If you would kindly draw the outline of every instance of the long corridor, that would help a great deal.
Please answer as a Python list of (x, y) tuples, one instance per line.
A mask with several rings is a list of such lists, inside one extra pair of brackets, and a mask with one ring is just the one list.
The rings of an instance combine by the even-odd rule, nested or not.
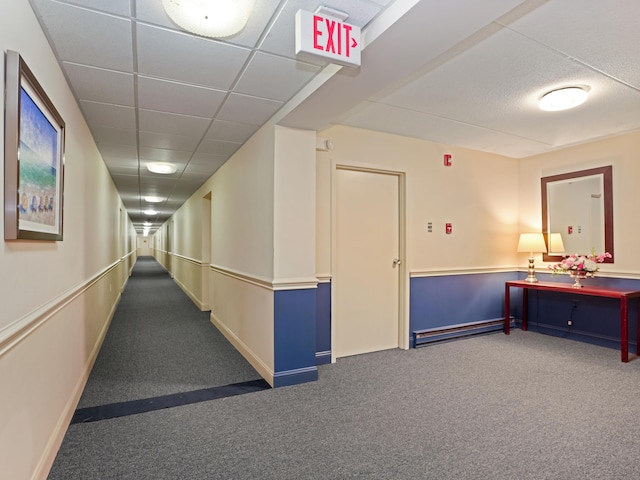
[[(139, 257), (134, 267), (80, 400), (63, 444), (80, 433), (81, 424), (237, 395), (271, 388), (268, 384), (209, 321), (209, 312), (201, 312), (171, 278), (168, 272), (152, 257)], [(49, 478), (66, 478), (60, 472), (65, 470), (65, 449), (61, 448)]]

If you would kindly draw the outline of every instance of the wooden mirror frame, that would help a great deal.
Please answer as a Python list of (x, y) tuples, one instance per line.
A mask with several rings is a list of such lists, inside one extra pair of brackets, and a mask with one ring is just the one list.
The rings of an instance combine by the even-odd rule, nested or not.
[[(612, 165), (545, 177), (541, 178), (542, 221), (542, 232), (549, 249), (548, 235), (549, 217), (547, 198), (547, 188), (549, 183), (571, 179), (597, 175), (603, 175), (604, 201), (604, 241), (605, 252), (611, 253), (611, 258), (605, 259), (604, 263), (614, 263), (613, 213)], [(553, 262), (558, 261), (561, 257), (543, 253), (543, 260), (546, 262)], [(591, 252), (578, 252), (586, 254)]]

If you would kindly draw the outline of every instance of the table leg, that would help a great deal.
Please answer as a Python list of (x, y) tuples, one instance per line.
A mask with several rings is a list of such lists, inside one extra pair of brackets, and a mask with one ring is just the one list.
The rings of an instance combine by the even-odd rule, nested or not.
[(506, 335), (510, 335), (510, 287), (507, 285), (505, 285), (505, 289), (504, 312), (504, 323), (503, 330)]
[(523, 288), (522, 317), (522, 324), (521, 328), (523, 331), (527, 331), (528, 325), (527, 326), (528, 308), (528, 290), (527, 288)]
[(627, 297), (622, 297), (621, 300), (621, 340), (621, 362), (628, 362), (628, 301)]
[(638, 299), (638, 315), (637, 328), (636, 349), (636, 355), (640, 357), (640, 299)]

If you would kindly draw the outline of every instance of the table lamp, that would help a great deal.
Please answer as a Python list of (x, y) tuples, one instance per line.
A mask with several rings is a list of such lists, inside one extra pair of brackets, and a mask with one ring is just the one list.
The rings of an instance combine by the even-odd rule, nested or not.
[(539, 281), (535, 276), (534, 253), (543, 253), (547, 252), (546, 244), (542, 233), (524, 233), (520, 235), (517, 252), (522, 253), (529, 252), (528, 274), (525, 281), (531, 283), (535, 283)]
[(549, 254), (561, 254), (565, 252), (565, 248), (563, 242), (561, 233), (550, 233), (548, 236), (549, 244), (549, 248), (548, 250)]

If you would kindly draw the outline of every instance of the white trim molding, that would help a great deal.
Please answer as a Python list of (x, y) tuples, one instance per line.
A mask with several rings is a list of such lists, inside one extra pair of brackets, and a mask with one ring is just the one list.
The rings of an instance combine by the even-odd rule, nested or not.
[(253, 276), (248, 274), (236, 271), (231, 270), (212, 264), (211, 263), (210, 269), (215, 272), (248, 283), (267, 289), (271, 290), (272, 286), (271, 282), (262, 277)]
[(202, 261), (197, 259), (195, 259), (175, 253), (169, 253), (174, 257), (180, 259), (199, 266), (208, 265)]
[(0, 330), (0, 357), (5, 354), (47, 321), (83, 294), (104, 277), (108, 275), (122, 263), (122, 259), (119, 259), (99, 272), (95, 275), (87, 280), (69, 289), (45, 304), (22, 317)]
[(441, 276), (477, 274), (496, 273), (505, 273), (518, 271), (520, 267), (472, 267), (474, 268), (431, 270), (410, 270), (410, 278)]
[(318, 283), (330, 283), (332, 279), (332, 275), (327, 273), (324, 273), (320, 274), (316, 274), (316, 276)]
[(232, 270), (212, 264), (209, 267), (214, 272), (222, 274), (229, 277), (273, 291), (286, 290), (296, 290), (317, 288), (318, 280), (316, 277), (301, 278), (286, 278), (270, 280), (265, 278), (252, 275), (242, 272)]
[(318, 281), (316, 277), (310, 278), (295, 278), (275, 279), (272, 284), (272, 288), (274, 291), (285, 290), (294, 290), (309, 289), (313, 289), (317, 288)]

